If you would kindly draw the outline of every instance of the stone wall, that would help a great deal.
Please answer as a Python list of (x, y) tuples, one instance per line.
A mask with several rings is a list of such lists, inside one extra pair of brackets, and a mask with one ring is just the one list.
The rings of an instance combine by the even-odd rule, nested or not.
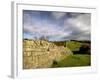
[(63, 59), (67, 56), (71, 54), (71, 51), (66, 47), (62, 46), (58, 46), (51, 42), (49, 42), (45, 40), (24, 40), (23, 43), (23, 69), (27, 69), (42, 68), (46, 68), (51, 67), (52, 64), (54, 60), (58, 61)]

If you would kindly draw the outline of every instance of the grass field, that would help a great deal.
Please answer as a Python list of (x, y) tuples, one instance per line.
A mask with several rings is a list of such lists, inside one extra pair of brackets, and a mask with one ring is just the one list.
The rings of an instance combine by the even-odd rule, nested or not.
[(76, 54), (75, 55), (71, 55), (60, 61), (59, 62), (55, 61), (54, 62), (52, 66), (53, 67), (72, 67), (85, 66), (90, 66), (91, 62), (91, 58), (90, 55), (86, 55)]
[[(84, 53), (82, 54), (80, 50), (80, 47), (85, 44), (91, 44), (86, 42), (82, 41), (84, 42), (78, 41), (67, 41), (66, 44), (69, 49), (73, 52), (73, 54), (68, 56), (64, 59), (58, 62), (59, 61), (54, 61), (52, 65), (52, 67), (72, 67), (85, 66), (90, 66), (91, 64), (91, 55), (86, 53)], [(74, 53), (77, 52), (77, 54)], [(79, 53), (79, 51), (80, 51), (80, 52)]]
[(72, 51), (79, 51), (80, 46), (81, 48), (82, 43), (80, 42), (73, 41), (70, 41), (66, 42), (67, 47)]

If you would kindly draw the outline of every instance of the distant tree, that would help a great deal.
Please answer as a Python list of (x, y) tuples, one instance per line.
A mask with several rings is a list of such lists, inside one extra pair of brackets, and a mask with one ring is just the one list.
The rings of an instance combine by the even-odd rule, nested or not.
[(37, 40), (38, 39), (35, 35), (34, 39)]
[(26, 37), (24, 40), (28, 40)]
[(85, 44), (81, 46), (79, 52), (80, 50), (80, 53), (86, 54), (90, 54), (91, 53), (90, 46), (91, 48), (90, 44)]
[(43, 40), (47, 40), (48, 37), (46, 36), (42, 36), (38, 39)]

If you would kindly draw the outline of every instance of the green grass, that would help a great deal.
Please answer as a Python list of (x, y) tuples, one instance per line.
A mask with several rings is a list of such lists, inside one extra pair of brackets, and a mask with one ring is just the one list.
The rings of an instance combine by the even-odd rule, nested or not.
[(80, 48), (82, 44), (81, 42), (71, 41), (67, 41), (69, 42), (66, 42), (67, 47), (72, 51), (79, 51)]
[(91, 55), (87, 54), (81, 54), (77, 53), (79, 54), (74, 54), (74, 53), (75, 50), (76, 52), (80, 50), (80, 47), (84, 44), (86, 44), (81, 42), (75, 41), (68, 41), (66, 42), (67, 48), (69, 48), (73, 53), (73, 54), (72, 54), (68, 56), (64, 59), (60, 61), (56, 61), (55, 59), (52, 65), (52, 67), (72, 67), (85, 66), (90, 66), (91, 64)]
[(78, 54), (74, 55), (71, 55), (62, 60), (58, 62), (54, 61), (54, 65), (53, 63), (52, 67), (72, 67), (85, 66), (90, 66), (91, 62), (90, 55), (83, 55)]

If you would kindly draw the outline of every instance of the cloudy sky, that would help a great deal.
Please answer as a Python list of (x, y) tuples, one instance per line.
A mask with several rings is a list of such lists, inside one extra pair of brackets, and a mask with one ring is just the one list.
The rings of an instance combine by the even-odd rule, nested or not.
[(26, 39), (24, 38), (31, 39), (39, 39), (43, 37), (49, 40), (50, 41), (57, 41), (74, 40), (90, 40), (90, 35), (91, 19), (91, 14), (89, 13), (83, 13), (67, 12), (60, 12), (44, 11), (37, 11), (27, 10), (23, 10), (23, 36), (24, 34), (23, 38)]

